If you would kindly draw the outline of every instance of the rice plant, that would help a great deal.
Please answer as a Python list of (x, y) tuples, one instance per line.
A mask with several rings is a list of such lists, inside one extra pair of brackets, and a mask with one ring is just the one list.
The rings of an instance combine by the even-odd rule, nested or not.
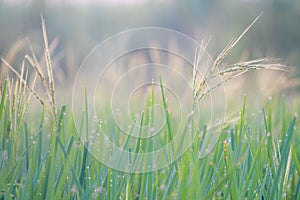
[[(53, 72), (44, 19), (42, 17), (42, 30), (44, 38), (44, 57), (46, 61), (46, 73), (33, 52), (25, 57), (20, 72), (2, 58), (2, 62), (16, 75), (17, 80), (9, 79), (3, 81), (1, 91), (0, 114), (0, 195), (1, 199), (299, 199), (300, 178), (300, 157), (299, 138), (297, 134), (299, 127), (296, 110), (300, 108), (299, 101), (294, 105), (287, 104), (283, 98), (276, 98), (265, 104), (261, 111), (253, 115), (252, 107), (246, 104), (246, 96), (240, 105), (241, 109), (232, 117), (234, 120), (222, 124), (220, 136), (210, 153), (203, 157), (198, 156), (204, 144), (203, 139), (210, 128), (207, 124), (201, 124), (196, 132), (193, 143), (181, 157), (165, 168), (144, 173), (133, 173), (118, 171), (99, 162), (88, 150), (91, 141), (87, 137), (83, 144), (79, 137), (69, 105), (57, 106), (56, 99)], [(193, 80), (193, 89), (195, 101), (199, 101), (213, 89), (249, 70), (267, 69), (286, 70), (285, 66), (278, 64), (276, 59), (265, 58), (234, 64), (220, 70), (215, 70), (231, 50), (257, 20), (258, 18), (236, 39), (232, 41), (216, 59), (213, 65), (205, 76), (199, 78), (197, 68), (197, 54), (195, 61)], [(168, 143), (173, 137), (171, 123), (176, 123), (168, 111), (168, 103), (165, 97), (162, 76), (160, 84), (163, 105), (167, 124), (162, 131), (166, 131), (168, 135)], [(124, 147), (133, 152), (139, 152), (153, 149), (153, 141), (137, 140), (136, 144), (130, 144), (128, 136), (125, 140)], [(110, 139), (114, 141), (119, 141), (119, 133), (116, 127), (110, 125), (112, 119), (107, 119), (107, 123), (102, 123), (102, 128), (114, 133)], [(140, 125), (152, 123), (154, 110), (145, 109), (139, 121)], [(82, 125), (78, 131), (84, 133), (88, 132), (88, 103), (82, 116)], [(32, 95), (40, 104), (39, 111), (32, 113), (28, 108)], [(41, 80), (45, 94), (45, 100), (35, 89), (35, 84), (37, 77)], [(218, 76), (224, 76), (223, 81), (216, 83), (210, 88), (205, 87), (206, 83)], [(32, 67), (35, 71), (33, 82), (28, 82), (28, 72), (24, 65)], [(154, 85), (145, 104), (154, 107)], [(136, 158), (129, 158), (133, 164)], [(170, 145), (169, 153), (174, 151)], [(81, 98), (86, 99), (86, 95)]]

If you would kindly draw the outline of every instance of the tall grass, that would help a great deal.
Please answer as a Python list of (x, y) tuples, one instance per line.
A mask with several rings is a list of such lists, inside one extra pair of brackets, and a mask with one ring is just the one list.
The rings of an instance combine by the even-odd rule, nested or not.
[[(96, 160), (89, 153), (78, 137), (72, 117), (66, 105), (59, 110), (57, 129), (49, 129), (49, 122), (45, 121), (45, 112), (41, 110), (38, 126), (38, 129), (29, 117), (22, 121), (18, 113), (24, 109), (24, 102), (20, 99), (23, 94), (18, 92), (12, 93), (18, 86), (12, 87), (11, 82), (5, 81), (3, 85), (0, 107), (1, 138), (0, 177), (1, 198), (34, 199), (71, 199), (75, 198), (94, 199), (230, 199), (299, 199), (300, 180), (298, 175), (300, 168), (299, 159), (300, 151), (297, 131), (298, 125), (291, 108), (280, 100), (269, 103), (262, 112), (253, 116), (247, 108), (245, 100), (240, 113), (239, 120), (224, 127), (215, 147), (205, 158), (199, 158), (199, 149), (201, 149), (201, 138), (197, 137), (188, 151), (170, 166), (155, 172), (150, 172), (143, 174), (134, 174), (121, 172), (107, 167)], [(204, 125), (202, 131), (206, 131)], [(146, 148), (142, 144), (141, 148)]]
[[(89, 138), (82, 142), (78, 135), (88, 132), (88, 104), (82, 117), (84, 127), (80, 128), (78, 134), (69, 105), (64, 105), (58, 109), (56, 104), (54, 83), (45, 25), (42, 18), (47, 72), (45, 76), (34, 54), (26, 58), (35, 69), (36, 75), (32, 84), (28, 82), (26, 69), (22, 67), (21, 73), (14, 71), (19, 79), (15, 81), (8, 79), (4, 81), (1, 89), (0, 116), (0, 199), (7, 199), (299, 199), (300, 177), (300, 152), (298, 132), (299, 126), (295, 112), (300, 107), (299, 102), (292, 106), (285, 103), (283, 99), (279, 98), (267, 103), (260, 113), (253, 114), (252, 108), (247, 106), (246, 97), (241, 105), (241, 110), (236, 115), (237, 120), (225, 124), (220, 131), (220, 136), (211, 152), (204, 158), (200, 157), (200, 152), (204, 144), (203, 139), (208, 128), (205, 124), (200, 124), (200, 130), (196, 130), (196, 136), (193, 143), (181, 157), (168, 166), (157, 171), (144, 173), (126, 173), (108, 167), (97, 160), (88, 152)], [(274, 65), (266, 65), (266, 61), (274, 61), (267, 59), (263, 59), (235, 64), (224, 70), (218, 72), (218, 76), (237, 72), (263, 68), (274, 67)], [(161, 80), (160, 84), (166, 120), (166, 124), (163, 130), (168, 134), (168, 142), (172, 140), (173, 135), (171, 123), (177, 123), (168, 112), (168, 106)], [(147, 151), (153, 150), (153, 140), (137, 140), (136, 144), (132, 145), (127, 143), (130, 138), (126, 138), (124, 147), (132, 152)], [(41, 78), (48, 101), (43, 100), (34, 90), (34, 84), (37, 77)], [(103, 123), (102, 128), (116, 134), (112, 134), (110, 140), (119, 142), (119, 136), (116, 132), (116, 127), (110, 126), (114, 119), (107, 119), (108, 123)], [(32, 95), (40, 102), (41, 106), (38, 116), (27, 109)], [(140, 125), (153, 123), (154, 110), (146, 109), (140, 120)], [(196, 67), (194, 71), (195, 86), (194, 90), (196, 99), (200, 100), (202, 95), (209, 91), (199, 92), (206, 81), (205, 78), (196, 86)], [(213, 68), (217, 66), (241, 37), (237, 38), (217, 58)], [(154, 109), (154, 91), (153, 86), (145, 105)], [(213, 69), (206, 78), (209, 79), (215, 76)], [(15, 70), (3, 58), (2, 60), (9, 68)], [(171, 155), (174, 151), (171, 145), (169, 149)], [(230, 76), (226, 80), (230, 80), (234, 78)], [(134, 164), (135, 158), (130, 158)]]

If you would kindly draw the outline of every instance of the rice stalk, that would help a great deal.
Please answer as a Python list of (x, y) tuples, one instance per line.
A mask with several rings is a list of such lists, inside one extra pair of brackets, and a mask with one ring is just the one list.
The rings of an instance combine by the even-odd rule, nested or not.
[(51, 105), (54, 118), (55, 124), (57, 121), (57, 114), (56, 103), (55, 90), (53, 74), (53, 69), (51, 61), (50, 53), (49, 49), (48, 40), (45, 21), (42, 15), (41, 16), (42, 26), (42, 30), (45, 48), (44, 50), (46, 61), (47, 70), (49, 82), (50, 91), (51, 101)]
[[(22, 99), (23, 100), (19, 103), (23, 103), (23, 108), (20, 112), (20, 116), (18, 124), (19, 124), (18, 130), (20, 130), (23, 124), (25, 117), (25, 115), (27, 112), (30, 100), (32, 96), (32, 94), (30, 91), (26, 100)], [(19, 94), (20, 92), (22, 98), (26, 97), (26, 90), (24, 89), (23, 88), (22, 82), (20, 82)], [(35, 74), (32, 84), (31, 83), (31, 88), (34, 88), (35, 86), (36, 81), (37, 77), (37, 74)], [(25, 63), (23, 59), (22, 66), (22, 72), (21, 77), (23, 77), (23, 74)], [(28, 70), (26, 70), (25, 81), (28, 82)], [(23, 89), (23, 93), (21, 93), (21, 89), (22, 91)]]
[(253, 21), (242, 33), (237, 39), (233, 39), (221, 53), (217, 58), (214, 63), (212, 67), (210, 72), (212, 73), (221, 63), (224, 59), (231, 51), (235, 46), (244, 36), (257, 21), (261, 16), (262, 14), (261, 12)]
[(198, 65), (199, 67), (200, 61), (201, 59), (206, 50), (210, 40), (210, 38), (209, 37), (208, 41), (202, 40), (200, 44), (200, 49), (197, 48), (195, 52), (194, 60), (193, 65), (193, 82), (192, 87), (193, 93), (193, 97), (196, 98), (196, 87), (198, 74), (200, 73), (197, 67)]
[(25, 57), (27, 60), (31, 65), (37, 73), (42, 83), (45, 90), (46, 90), (46, 94), (48, 95), (49, 100), (51, 100), (49, 89), (47, 85), (45, 77), (41, 69), (41, 67), (37, 59), (31, 44), (28, 38), (27, 42), (28, 40), (28, 45), (31, 53), (32, 59), (29, 55), (25, 55)]
[[(247, 28), (242, 32), (240, 36), (228, 43), (228, 44), (219, 55), (218, 55), (213, 64), (210, 68), (208, 73), (202, 78), (198, 78), (199, 72), (197, 68), (199, 65), (199, 61), (202, 55), (198, 53), (197, 54), (198, 50), (196, 50), (195, 59), (193, 69), (193, 95), (196, 102), (198, 102), (205, 96), (213, 90), (217, 88), (223, 84), (251, 70), (271, 69), (272, 70), (286, 71), (288, 66), (278, 63), (278, 59), (270, 58), (264, 58), (241, 62), (227, 66), (225, 69), (219, 71), (218, 68), (222, 62), (228, 55), (236, 45), (244, 36), (257, 21), (261, 17), (262, 13), (257, 16)], [(223, 78), (218, 82), (212, 86), (209, 86), (208, 85), (210, 81), (218, 77), (222, 77), (226, 75), (228, 75), (227, 77)], [(196, 89), (196, 82), (197, 78), (201, 80)], [(201, 42), (201, 48), (207, 47), (207, 43), (203, 46), (203, 42)], [(208, 86), (207, 89), (205, 90), (205, 86)]]
[(26, 82), (28, 81), (25, 81), (21, 75), (8, 63), (5, 59), (1, 57), (1, 60), (5, 65), (6, 66), (14, 73), (25, 86), (33, 95), (40, 103), (43, 107), (45, 107), (46, 110), (50, 115), (51, 113), (47, 106), (40, 96), (39, 96), (37, 92), (35, 92), (33, 88)]

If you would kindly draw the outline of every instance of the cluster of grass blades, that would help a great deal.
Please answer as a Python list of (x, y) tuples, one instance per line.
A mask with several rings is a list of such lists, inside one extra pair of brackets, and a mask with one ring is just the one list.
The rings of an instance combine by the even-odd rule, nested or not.
[[(299, 199), (300, 178), (298, 174), (300, 169), (299, 158), (300, 153), (299, 140), (296, 131), (298, 127), (294, 115), (285, 104), (278, 101), (267, 105), (266, 111), (254, 116), (247, 111), (245, 101), (241, 110), (239, 120), (223, 128), (222, 133), (211, 153), (204, 158), (199, 158), (198, 154), (201, 147), (201, 138), (197, 137), (188, 151), (170, 166), (158, 171), (138, 174), (126, 173), (111, 169), (102, 164), (89, 154), (86, 147), (80, 142), (70, 113), (65, 105), (60, 109), (56, 130), (50, 130), (46, 123), (44, 110), (40, 114), (38, 129), (31, 126), (33, 119), (26, 118), (20, 122), (21, 118), (18, 114), (24, 107), (24, 100), (16, 101), (10, 97), (10, 93), (16, 89), (11, 87), (9, 82), (5, 81), (2, 87), (0, 109), (1, 137), (0, 162), (0, 195), (2, 199), (100, 199), (246, 199)], [(137, 145), (135, 151), (139, 148), (151, 148), (146, 142), (141, 145)], [(202, 131), (206, 131), (204, 125)]]
[[(194, 142), (184, 154), (170, 165), (157, 171), (144, 173), (126, 173), (108, 167), (102, 164), (89, 153), (87, 146), (89, 141), (87, 137), (84, 143), (79, 138), (69, 106), (63, 106), (57, 109), (51, 63), (45, 26), (43, 21), (43, 31), (45, 42), (45, 58), (47, 67), (47, 79), (43, 74), (34, 55), (28, 59), (36, 71), (36, 77), (40, 77), (47, 95), (48, 101), (43, 100), (34, 90), (34, 85), (27, 82), (27, 74), (23, 66), (20, 74), (15, 71), (18, 81), (4, 80), (1, 90), (0, 121), (0, 199), (7, 199), (299, 199), (300, 177), (300, 153), (299, 138), (296, 133), (299, 127), (293, 109), (280, 100), (275, 100), (267, 104), (262, 112), (253, 116), (251, 108), (246, 108), (246, 97), (236, 122), (224, 125), (216, 144), (210, 153), (204, 158), (199, 158), (199, 151), (202, 147), (202, 137), (208, 128), (203, 124), (197, 132)], [(219, 75), (262, 68), (270, 67), (264, 64), (265, 59), (231, 65), (228, 71), (221, 71)], [(168, 136), (168, 141), (173, 139), (171, 123), (176, 123), (168, 113), (168, 107), (161, 81), (160, 85), (167, 124), (163, 130)], [(136, 144), (127, 148), (134, 152), (145, 151), (151, 151), (153, 147), (151, 141), (137, 140)], [(35, 97), (42, 105), (38, 115), (28, 112), (28, 106), (31, 96)], [(151, 123), (151, 116), (155, 112), (146, 109), (141, 118), (141, 125)], [(217, 59), (214, 65), (218, 65), (240, 38), (239, 36)], [(196, 99), (201, 99), (200, 92), (201, 88), (205, 83), (205, 79), (196, 86), (194, 91)], [(147, 107), (154, 108), (154, 93), (153, 88), (146, 103)], [(117, 127), (111, 127), (109, 122), (102, 128), (115, 133)], [(117, 141), (119, 134), (113, 134), (111, 140)], [(88, 113), (84, 113), (82, 119), (88, 121)], [(82, 127), (81, 131), (86, 133), (89, 127)], [(207, 79), (215, 76), (212, 70)], [(13, 70), (15, 69), (2, 59), (3, 62)], [(227, 80), (235, 78), (231, 76)], [(195, 78), (197, 72), (195, 68)]]

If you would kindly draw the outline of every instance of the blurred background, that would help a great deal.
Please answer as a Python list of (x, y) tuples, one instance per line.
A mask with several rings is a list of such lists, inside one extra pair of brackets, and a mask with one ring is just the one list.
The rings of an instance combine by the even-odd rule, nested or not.
[[(28, 43), (30, 43), (39, 59), (43, 54), (43, 43), (41, 27), (41, 13), (45, 18), (55, 74), (56, 84), (64, 89), (72, 85), (78, 68), (92, 48), (111, 35), (133, 28), (147, 26), (163, 27), (173, 29), (188, 35), (200, 42), (203, 38), (209, 39), (208, 52), (215, 58), (232, 39), (238, 36), (251, 22), (257, 16), (262, 12), (262, 16), (249, 32), (240, 42), (232, 52), (225, 62), (231, 64), (238, 62), (265, 57), (271, 57), (282, 58), (281, 62), (293, 67), (292, 73), (264, 72), (258, 74), (254, 72), (242, 77), (233, 84), (228, 84), (228, 97), (239, 91), (241, 95), (252, 90), (254, 95), (258, 92), (273, 94), (273, 91), (297, 91), (300, 61), (300, 1), (296, 0), (230, 0), (226, 1), (210, 0), (190, 0), (186, 1), (180, 0), (0, 0), (0, 56), (6, 59), (15, 69), (20, 67), (25, 54), (29, 54), (30, 50)], [(0, 74), (0, 81), (7, 76), (8, 70), (1, 62)], [(240, 99), (240, 95), (233, 97)]]

